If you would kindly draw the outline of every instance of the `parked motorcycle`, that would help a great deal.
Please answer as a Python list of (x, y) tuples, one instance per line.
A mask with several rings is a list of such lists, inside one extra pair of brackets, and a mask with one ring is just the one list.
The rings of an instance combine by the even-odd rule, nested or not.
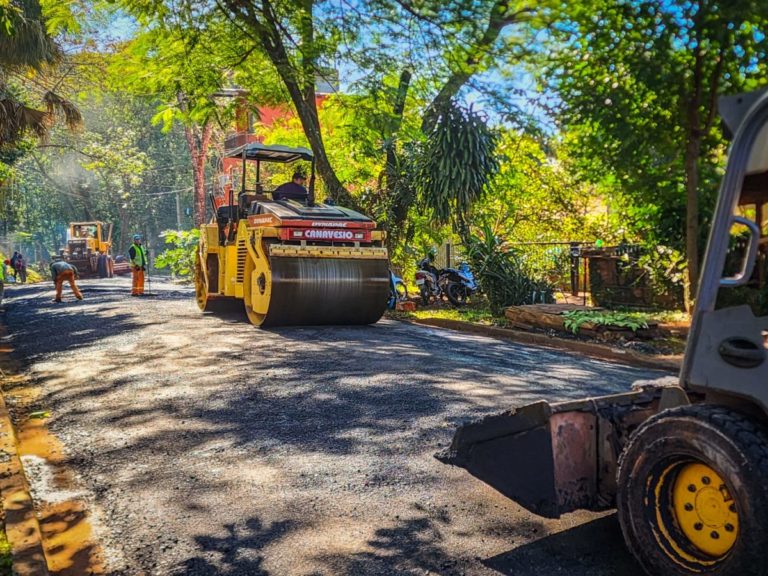
[(407, 288), (402, 278), (398, 277), (390, 268), (389, 272), (390, 278), (390, 293), (387, 305), (389, 309), (395, 309), (397, 302), (404, 302), (408, 300), (408, 295)]
[(470, 297), (478, 291), (478, 286), (468, 264), (463, 263), (457, 268), (437, 269), (432, 263), (432, 259), (428, 256), (417, 263), (416, 283), (419, 288), (422, 303), (427, 306), (433, 297), (437, 302), (445, 296), (454, 306), (463, 306)]
[(417, 262), (417, 270), (415, 274), (415, 279), (421, 298), (423, 304), (428, 305), (433, 296), (436, 300), (440, 300), (443, 294), (440, 282), (440, 272), (432, 263), (432, 259), (428, 256)]
[(465, 304), (470, 297), (479, 291), (479, 287), (469, 266), (466, 262), (462, 262), (457, 269), (450, 268), (442, 271), (446, 278), (444, 285), (444, 291), (450, 302), (456, 306), (461, 306)]

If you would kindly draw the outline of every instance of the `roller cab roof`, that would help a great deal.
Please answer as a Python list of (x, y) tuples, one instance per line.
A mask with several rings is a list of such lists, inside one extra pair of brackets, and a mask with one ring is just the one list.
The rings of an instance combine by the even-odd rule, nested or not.
[(253, 142), (230, 150), (225, 153), (225, 156), (231, 158), (242, 158), (244, 153), (246, 160), (254, 160), (281, 163), (290, 163), (299, 160), (312, 161), (314, 157), (312, 151), (303, 147), (290, 147), (282, 145), (266, 145), (259, 142)]

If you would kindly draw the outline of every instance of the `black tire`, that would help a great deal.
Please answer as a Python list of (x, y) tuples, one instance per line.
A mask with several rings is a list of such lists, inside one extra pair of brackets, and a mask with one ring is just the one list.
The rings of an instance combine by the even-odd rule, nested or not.
[(454, 306), (460, 307), (465, 305), (467, 300), (467, 290), (465, 286), (457, 282), (449, 282), (446, 288), (445, 292), (448, 299)]
[(395, 290), (396, 300), (399, 302), (404, 302), (408, 300), (408, 293), (406, 285), (402, 282), (397, 282), (395, 285)]
[[(619, 460), (617, 505), (619, 521), (628, 547), (649, 575), (689, 576), (693, 574), (711, 576), (755, 576), (768, 574), (768, 557), (764, 554), (768, 543), (768, 482), (768, 433), (764, 427), (748, 417), (730, 409), (711, 405), (697, 405), (666, 410), (649, 419), (632, 435)], [(715, 483), (707, 475), (697, 473), (701, 466), (714, 473)], [(726, 545), (726, 551), (714, 553), (711, 546)]]
[(430, 301), (430, 294), (429, 290), (426, 286), (425, 284), (420, 286), (419, 287), (421, 299), (423, 305), (429, 305)]
[(102, 254), (98, 256), (97, 261), (96, 270), (99, 278), (107, 278), (109, 274), (108, 269), (107, 256)]

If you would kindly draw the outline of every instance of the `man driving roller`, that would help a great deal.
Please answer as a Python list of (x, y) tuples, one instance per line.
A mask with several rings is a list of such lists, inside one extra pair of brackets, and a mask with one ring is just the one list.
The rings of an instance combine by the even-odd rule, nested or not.
[(308, 199), (308, 192), (305, 186), (306, 176), (300, 172), (295, 172), (291, 182), (287, 182), (279, 186), (273, 193), (273, 199), (276, 200), (297, 200), (295, 201), (306, 203)]

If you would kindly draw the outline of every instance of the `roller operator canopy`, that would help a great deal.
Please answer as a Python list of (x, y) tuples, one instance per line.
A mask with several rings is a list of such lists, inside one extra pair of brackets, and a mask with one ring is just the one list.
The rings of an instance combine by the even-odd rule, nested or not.
[(254, 142), (230, 150), (226, 152), (225, 156), (231, 158), (242, 158), (245, 153), (245, 160), (254, 160), (270, 162), (289, 163), (299, 160), (312, 161), (314, 157), (312, 151), (306, 148), (300, 147), (290, 147), (282, 145), (266, 145), (258, 142)]

